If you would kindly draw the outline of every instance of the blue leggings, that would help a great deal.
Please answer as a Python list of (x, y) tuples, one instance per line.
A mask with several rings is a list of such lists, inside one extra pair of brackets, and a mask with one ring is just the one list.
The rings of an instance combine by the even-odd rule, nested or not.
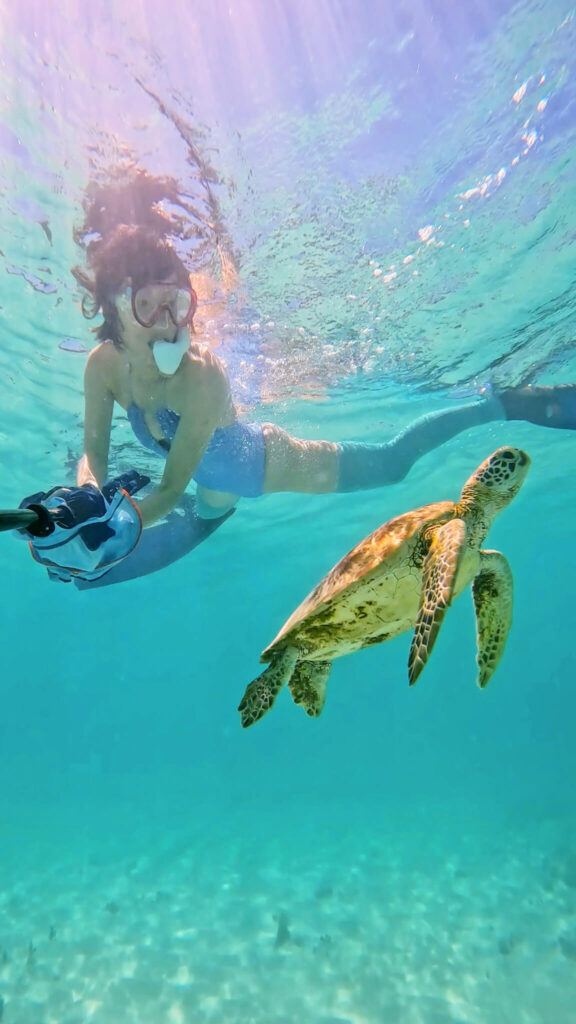
[(339, 448), (339, 466), (337, 491), (342, 492), (376, 488), (395, 483), (403, 479), (417, 460), (466, 429), (506, 417), (503, 405), (499, 398), (492, 396), (470, 403), (423, 416), (387, 443), (340, 443)]
[(380, 444), (345, 443), (340, 445), (338, 491), (350, 491), (380, 487), (403, 479), (417, 460), (464, 430), (496, 420), (520, 420), (551, 428), (576, 430), (576, 384), (563, 384), (552, 386), (534, 386), (504, 389), (468, 404), (430, 414), (417, 420), (388, 443)]

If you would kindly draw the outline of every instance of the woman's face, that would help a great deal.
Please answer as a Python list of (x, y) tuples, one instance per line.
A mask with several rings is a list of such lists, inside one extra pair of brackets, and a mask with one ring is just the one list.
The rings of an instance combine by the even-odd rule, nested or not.
[(129, 346), (141, 342), (152, 344), (158, 340), (174, 340), (179, 328), (190, 322), (195, 306), (193, 299), (194, 293), (182, 288), (171, 279), (165, 279), (141, 287), (136, 290), (133, 289), (131, 280), (126, 281), (122, 290), (114, 299), (121, 323), (123, 340)]

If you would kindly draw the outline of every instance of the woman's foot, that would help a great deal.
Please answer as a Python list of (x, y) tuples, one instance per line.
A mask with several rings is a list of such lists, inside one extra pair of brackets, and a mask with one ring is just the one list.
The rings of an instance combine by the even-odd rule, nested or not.
[(532, 386), (524, 388), (508, 388), (498, 392), (498, 397), (501, 402), (508, 420), (523, 420), (547, 427), (576, 430), (576, 383), (551, 386)]

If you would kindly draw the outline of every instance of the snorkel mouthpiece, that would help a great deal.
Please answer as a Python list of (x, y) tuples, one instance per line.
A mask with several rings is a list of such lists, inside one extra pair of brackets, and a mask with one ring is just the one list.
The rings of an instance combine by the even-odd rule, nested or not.
[(190, 342), (189, 334), (187, 328), (183, 327), (178, 332), (176, 338), (173, 342), (163, 339), (154, 342), (152, 348), (154, 359), (159, 370), (162, 374), (170, 376), (174, 374), (178, 369), (184, 355), (188, 350)]

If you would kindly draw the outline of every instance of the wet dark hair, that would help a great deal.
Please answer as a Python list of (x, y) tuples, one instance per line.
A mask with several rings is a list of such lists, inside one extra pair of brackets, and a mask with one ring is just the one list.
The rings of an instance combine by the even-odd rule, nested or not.
[[(109, 237), (120, 224), (133, 225), (148, 228), (161, 238), (170, 235), (185, 236), (190, 214), (194, 212), (180, 193), (180, 187), (176, 179), (166, 176), (153, 175), (129, 160), (111, 168), (107, 168), (104, 174), (96, 177), (88, 184), (83, 199), (84, 221), (74, 232), (74, 239), (80, 246), (90, 248), (90, 242), (96, 234), (102, 239)], [(175, 208), (183, 212), (177, 214)]]
[(163, 280), (168, 278), (185, 287), (190, 287), (190, 278), (185, 266), (169, 241), (158, 236), (151, 228), (121, 224), (107, 239), (91, 243), (88, 249), (88, 270), (78, 267), (71, 269), (75, 279), (87, 293), (82, 300), (82, 312), (89, 320), (102, 313), (105, 321), (94, 331), (99, 341), (110, 339), (117, 347), (122, 347), (121, 328), (117, 309), (114, 301), (128, 278), (132, 283), (132, 288), (136, 290), (146, 284)]
[(82, 312), (89, 320), (102, 313), (104, 321), (94, 332), (99, 341), (110, 339), (117, 347), (122, 347), (121, 325), (114, 300), (127, 280), (131, 280), (133, 289), (168, 278), (183, 286), (190, 287), (190, 278), (186, 266), (167, 236), (182, 238), (193, 233), (187, 224), (192, 210), (180, 194), (176, 179), (150, 174), (130, 159), (96, 177), (87, 186), (83, 201), (84, 220), (74, 231), (74, 239), (86, 252), (86, 267), (74, 266), (71, 273), (85, 292), (82, 302)]
[[(85, 292), (81, 311), (90, 319), (102, 313), (105, 322), (92, 331), (99, 340), (111, 339), (117, 347), (122, 347), (121, 326), (114, 299), (127, 279), (131, 279), (133, 288), (169, 277), (183, 286), (190, 286), (189, 269), (204, 271), (217, 257), (220, 274), (223, 266), (223, 252), (234, 262), (228, 239), (211, 185), (216, 179), (215, 174), (195, 149), (193, 162), (201, 175), (200, 180), (204, 188), (204, 199), (188, 195), (174, 178), (150, 174), (130, 156), (114, 167), (94, 172), (93, 180), (87, 185), (82, 205), (85, 219), (74, 231), (74, 240), (86, 253), (86, 266), (72, 267), (72, 274)], [(176, 240), (177, 250), (170, 240)]]

